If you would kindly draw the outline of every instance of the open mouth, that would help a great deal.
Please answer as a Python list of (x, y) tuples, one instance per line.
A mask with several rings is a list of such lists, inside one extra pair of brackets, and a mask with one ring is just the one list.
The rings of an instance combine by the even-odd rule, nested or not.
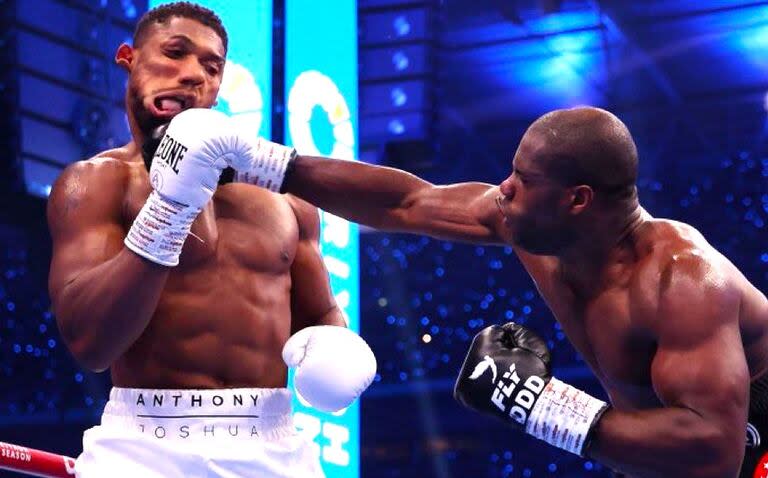
[(510, 218), (505, 211), (502, 203), (503, 199), (500, 195), (495, 198), (495, 202), (499, 212), (501, 215), (503, 224), (507, 227), (511, 227), (512, 225)]
[(161, 117), (172, 117), (181, 112), (193, 106), (192, 98), (184, 95), (160, 95), (155, 97), (152, 104), (153, 108), (153, 115)]
[(502, 204), (503, 198), (500, 196), (496, 196), (495, 201), (497, 208), (501, 215), (505, 218), (507, 217)]

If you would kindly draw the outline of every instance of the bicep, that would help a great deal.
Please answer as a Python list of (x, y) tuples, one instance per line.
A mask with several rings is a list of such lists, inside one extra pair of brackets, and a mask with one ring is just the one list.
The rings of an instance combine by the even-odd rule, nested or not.
[(52, 296), (56, 294), (64, 287), (71, 282), (81, 273), (105, 262), (115, 256), (122, 250), (124, 233), (121, 226), (113, 224), (97, 224), (80, 231), (72, 231), (65, 236), (53, 239), (53, 250), (49, 278), (49, 288)]
[(304, 202), (297, 199), (293, 201), (300, 228), (300, 235), (291, 269), (291, 298), (292, 332), (314, 325), (346, 325), (331, 288), (329, 274), (319, 247), (319, 217), (316, 209)]
[(749, 375), (738, 327), (731, 325), (723, 325), (712, 331), (709, 336), (700, 338), (694, 343), (683, 345), (666, 344), (660, 341), (652, 366), (652, 382), (657, 395), (665, 406), (676, 406), (690, 409), (705, 418), (728, 423), (745, 418), (748, 400)]
[(651, 366), (651, 376), (656, 394), (665, 406), (675, 406), (689, 409), (733, 436), (743, 436), (748, 406), (749, 373), (738, 324), (739, 302), (737, 294), (693, 277), (688, 277), (678, 281), (662, 294), (658, 320), (657, 350)]
[(82, 171), (67, 170), (53, 187), (49, 200), (47, 214), (53, 249), (49, 277), (49, 289), (54, 300), (60, 291), (81, 273), (110, 259), (122, 250), (125, 232), (120, 222), (120, 201), (115, 201), (116, 195), (108, 188), (100, 188), (88, 183)]
[(340, 314), (336, 314), (337, 310), (337, 304), (331, 289), (328, 273), (318, 248), (306, 242), (298, 245), (296, 257), (291, 269), (292, 288), (291, 293), (292, 319), (292, 330), (297, 331), (308, 326), (317, 325), (346, 325)]
[(443, 239), (450, 240), (499, 244), (505, 242), (503, 231), (502, 217), (494, 200), (500, 194), (497, 187), (486, 183), (470, 182), (443, 186), (431, 186), (419, 189), (404, 201), (400, 208), (392, 212), (392, 223), (403, 225), (392, 229), (420, 233)]
[(539, 287), (547, 288), (548, 279), (557, 266), (555, 257), (529, 253), (515, 246), (509, 230), (504, 224), (504, 219), (496, 201), (501, 194), (499, 187), (485, 183), (469, 182), (445, 186), (432, 186), (419, 191), (407, 201), (394, 222), (405, 224), (402, 232), (416, 232), (447, 240), (500, 245), (511, 245), (523, 265)]

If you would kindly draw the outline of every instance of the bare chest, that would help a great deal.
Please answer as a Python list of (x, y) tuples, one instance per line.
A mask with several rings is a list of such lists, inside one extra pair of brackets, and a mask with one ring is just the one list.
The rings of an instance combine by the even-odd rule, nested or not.
[[(251, 271), (280, 274), (288, 271), (294, 258), (298, 241), (298, 224), (292, 208), (283, 196), (243, 184), (228, 184), (218, 188), (213, 198), (195, 219), (182, 251), (178, 272), (187, 273), (213, 266), (224, 268), (246, 269)], [(148, 183), (137, 181), (129, 188), (124, 207), (124, 222), (127, 230), (144, 204), (150, 192)]]
[(626, 288), (614, 288), (603, 291), (586, 300), (578, 297), (564, 285), (557, 284), (542, 292), (545, 300), (571, 342), (600, 380), (616, 406), (624, 408), (644, 408), (658, 404), (651, 380), (651, 366), (655, 350), (655, 343), (643, 327), (646, 312)]

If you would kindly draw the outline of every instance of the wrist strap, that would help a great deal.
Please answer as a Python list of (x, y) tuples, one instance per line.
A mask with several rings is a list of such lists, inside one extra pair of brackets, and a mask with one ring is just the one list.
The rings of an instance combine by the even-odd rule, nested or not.
[(547, 385), (533, 407), (526, 425), (526, 433), (542, 440), (552, 445), (576, 454), (581, 455), (590, 431), (607, 407), (606, 403), (584, 392), (553, 377)]
[(201, 210), (163, 197), (153, 190), (134, 221), (124, 241), (126, 247), (141, 256), (153, 262), (166, 266), (174, 266), (178, 265), (181, 252), (185, 241), (194, 220)]
[(286, 193), (286, 184), (285, 179), (290, 177), (296, 167), (297, 160), (298, 154), (297, 150), (294, 149), (292, 153), (291, 157), (288, 162), (284, 174), (283, 182), (278, 192), (281, 194)]
[(256, 146), (254, 149), (254, 160), (247, 171), (237, 171), (235, 175), (235, 181), (255, 185), (269, 190), (273, 192), (280, 192), (286, 173), (288, 167), (297, 154), (295, 148), (290, 147), (258, 138)]

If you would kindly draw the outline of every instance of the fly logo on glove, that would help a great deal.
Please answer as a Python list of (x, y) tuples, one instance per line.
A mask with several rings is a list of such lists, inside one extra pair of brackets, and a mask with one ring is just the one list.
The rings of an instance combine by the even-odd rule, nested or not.
[[(525, 381), (520, 389), (514, 394), (513, 403), (508, 413), (509, 416), (522, 425), (526, 423), (529, 413), (538, 397), (541, 393), (546, 383), (541, 377), (534, 375), (530, 375)], [(521, 379), (516, 370), (516, 364), (512, 363), (508, 371), (503, 374), (492, 393), (491, 401), (503, 412), (508, 411), (503, 401), (509, 398), (520, 384)], [(508, 381), (505, 386), (505, 380)]]
[(485, 371), (489, 369), (492, 370), (492, 377), (491, 379), (492, 383), (496, 381), (497, 373), (497, 368), (494, 360), (490, 356), (486, 355), (483, 359), (483, 361), (477, 364), (469, 378), (471, 380), (475, 380), (484, 374)]
[[(508, 323), (501, 326), (496, 325), (488, 327), (476, 335), (455, 385), (454, 396), (461, 403), (471, 409), (502, 419), (529, 434), (555, 446), (580, 455), (590, 439), (590, 432), (607, 408), (606, 403), (562, 382), (551, 376), (550, 353), (545, 342), (532, 331), (516, 323)], [(481, 378), (489, 368), (493, 372), (490, 382)], [(501, 376), (496, 380), (497, 366)]]
[(179, 164), (182, 160), (188, 148), (168, 134), (166, 134), (163, 138), (155, 153), (155, 158), (164, 161), (177, 175), (179, 172)]

